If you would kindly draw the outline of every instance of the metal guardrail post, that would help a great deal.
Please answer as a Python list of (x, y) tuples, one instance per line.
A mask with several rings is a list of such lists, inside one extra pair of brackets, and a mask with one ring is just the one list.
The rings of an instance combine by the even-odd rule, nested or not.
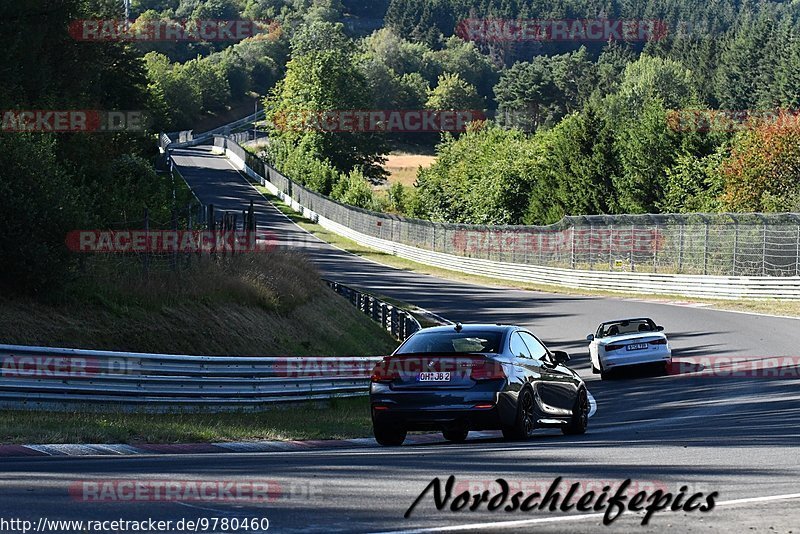
[(737, 258), (739, 235), (739, 219), (732, 215), (731, 216), (734, 220), (734, 238), (732, 258), (732, 275), (736, 277), (737, 267)]

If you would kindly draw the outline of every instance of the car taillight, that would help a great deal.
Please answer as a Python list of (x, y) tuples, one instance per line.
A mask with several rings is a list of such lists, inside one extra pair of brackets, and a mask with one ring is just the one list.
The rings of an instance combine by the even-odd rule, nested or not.
[(623, 348), (624, 345), (615, 345), (611, 344), (613, 345), (607, 345), (605, 348), (606, 352), (615, 351), (620, 349)]
[(392, 360), (389, 358), (384, 358), (380, 363), (375, 366), (371, 374), (370, 379), (371, 382), (391, 382), (399, 378), (399, 372), (396, 365), (392, 365)]
[(488, 360), (481, 363), (477, 363), (472, 366), (470, 374), (471, 379), (476, 381), (487, 380), (505, 379), (506, 375), (504, 371), (501, 363), (494, 361)]
[(665, 345), (667, 344), (667, 340), (665, 339), (658, 339), (648, 342), (652, 345)]

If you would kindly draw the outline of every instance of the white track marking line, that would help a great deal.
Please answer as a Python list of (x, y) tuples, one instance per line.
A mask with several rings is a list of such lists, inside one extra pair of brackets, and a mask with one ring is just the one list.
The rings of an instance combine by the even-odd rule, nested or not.
[[(548, 523), (571, 522), (583, 521), (591, 519), (601, 519), (605, 513), (594, 513), (579, 515), (541, 518), (521, 520), (476, 523), (441, 527), (435, 527), (383, 532), (378, 534), (417, 534), (433, 532), (443, 532), (476, 530), (509, 528), (521, 526)], [(716, 503), (716, 507), (787, 500), (800, 499), (800, 493), (788, 494), (731, 500)], [(620, 515), (632, 515), (627, 510)], [(664, 512), (671, 512), (671, 510), (664, 510)]]

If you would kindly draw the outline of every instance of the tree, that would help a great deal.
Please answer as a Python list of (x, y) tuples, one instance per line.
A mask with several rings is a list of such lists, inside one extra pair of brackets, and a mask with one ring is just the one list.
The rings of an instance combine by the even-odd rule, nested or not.
[(0, 240), (0, 255), (3, 259), (3, 267), (0, 271), (0, 286), (3, 292), (25, 292), (45, 297), (61, 290), (70, 279), (73, 262), (64, 242), (69, 231), (79, 229), (81, 204), (72, 179), (56, 155), (57, 148), (53, 138), (40, 135), (6, 134), (0, 137), (0, 166), (4, 173), (4, 179), (0, 181), (0, 226), (3, 230)]
[(541, 125), (550, 124), (561, 114), (556, 102), (558, 90), (553, 79), (552, 73), (545, 61), (545, 60), (517, 63), (502, 74), (500, 80), (494, 89), (498, 105), (498, 122), (503, 125), (520, 128), (526, 131), (534, 131)]
[(355, 170), (347, 174), (342, 176), (339, 181), (335, 185), (331, 194), (332, 198), (345, 204), (366, 209), (373, 209), (375, 206), (375, 202), (372, 189), (367, 179), (361, 171)]
[(620, 172), (613, 148), (613, 132), (605, 117), (593, 106), (588, 106), (580, 113), (575, 113), (565, 118), (549, 132), (541, 135), (547, 154), (545, 168), (551, 177), (552, 189), (541, 190), (537, 188), (533, 193), (526, 222), (535, 223), (552, 223), (567, 215), (598, 214), (613, 212), (616, 203), (612, 185), (612, 177)]
[(477, 224), (521, 224), (527, 210), (531, 191), (541, 185), (537, 180), (544, 158), (541, 145), (531, 141), (520, 131), (507, 131), (497, 127), (489, 127), (484, 129), (471, 129), (457, 139), (446, 134), (442, 144), (437, 147), (437, 160), (432, 166), (419, 172), (417, 182), (417, 191), (412, 213), (416, 216), (424, 216), (433, 220)]
[(723, 161), (721, 169), (724, 186), (722, 202), (725, 209), (733, 211), (790, 211), (797, 208), (797, 201), (800, 197), (800, 128), (794, 115), (785, 115), (774, 122), (762, 124), (756, 128), (742, 133), (735, 141), (729, 158)]
[(429, 92), (428, 99), (426, 103), (426, 107), (431, 110), (484, 110), (484, 101), (478, 96), (477, 91), (474, 86), (461, 79), (458, 74), (445, 74), (439, 77), (437, 86)]
[(264, 104), (270, 120), (274, 125), (273, 134), (294, 146), (308, 147), (310, 157), (329, 160), (340, 172), (348, 172), (359, 166), (369, 177), (381, 177), (383, 172), (380, 166), (385, 151), (382, 139), (372, 132), (346, 131), (329, 131), (321, 128), (315, 118), (322, 112), (372, 109), (372, 100), (365, 75), (352, 59), (352, 45), (344, 34), (341, 26), (323, 22), (316, 22), (295, 36), (292, 42), (293, 57), (287, 66), (286, 76), (275, 88)]
[(664, 188), (664, 197), (659, 206), (660, 211), (668, 213), (716, 212), (721, 210), (720, 198), (723, 186), (720, 166), (726, 151), (721, 147), (719, 151), (709, 155), (699, 157), (693, 154), (685, 153), (678, 155), (673, 166), (667, 170), (666, 182)]
[(620, 161), (620, 174), (613, 177), (613, 183), (620, 210), (625, 213), (655, 213), (663, 197), (663, 188), (667, 169), (672, 166), (679, 142), (677, 133), (668, 128), (666, 116), (666, 111), (660, 100), (649, 99), (644, 102), (641, 111), (619, 125), (614, 147)]

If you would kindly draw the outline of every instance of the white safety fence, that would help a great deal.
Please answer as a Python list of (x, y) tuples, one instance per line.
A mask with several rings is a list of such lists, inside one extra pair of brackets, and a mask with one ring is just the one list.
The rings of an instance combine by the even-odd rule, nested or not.
[(429, 265), (459, 272), (504, 280), (561, 286), (578, 289), (607, 290), (651, 294), (730, 299), (800, 299), (800, 276), (720, 276), (601, 271), (557, 268), (454, 255), (407, 245), (394, 241), (367, 235), (320, 215), (297, 201), (246, 164), (238, 144), (233, 148), (225, 142), (225, 153), (234, 165), (267, 188), (295, 210), (329, 230), (363, 245), (384, 252)]

